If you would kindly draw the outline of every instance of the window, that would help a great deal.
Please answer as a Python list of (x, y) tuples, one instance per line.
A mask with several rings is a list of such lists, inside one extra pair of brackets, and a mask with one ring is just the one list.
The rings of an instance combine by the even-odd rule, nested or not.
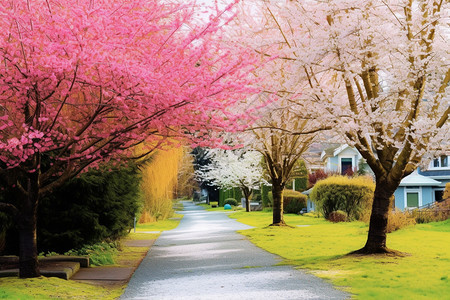
[(439, 166), (444, 167), (446, 167), (450, 166), (448, 164), (448, 156), (441, 156), (440, 159), (441, 165)]
[(411, 209), (420, 207), (422, 204), (422, 188), (413, 186), (409, 186), (405, 188), (404, 193), (404, 207), (407, 209)]
[(443, 155), (438, 158), (434, 159), (431, 164), (431, 167), (434, 168), (448, 168), (450, 167), (449, 162), (449, 156), (445, 155)]
[(417, 192), (407, 192), (407, 206), (408, 208), (412, 208), (419, 207), (419, 193)]
[(436, 202), (441, 202), (443, 199), (443, 194), (444, 190), (435, 190), (434, 193), (434, 197)]

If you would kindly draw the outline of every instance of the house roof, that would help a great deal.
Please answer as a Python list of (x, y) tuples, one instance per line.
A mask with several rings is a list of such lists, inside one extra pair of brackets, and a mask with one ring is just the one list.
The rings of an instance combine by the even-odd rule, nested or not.
[(353, 151), (357, 152), (357, 150), (353, 148), (346, 144), (337, 144), (323, 150), (321, 154), (321, 157), (322, 161), (330, 157), (333, 157), (338, 155), (342, 152), (348, 148), (352, 149)]
[(419, 169), (419, 174), (425, 176), (435, 179), (450, 179), (450, 169), (438, 170), (429, 170), (423, 171)]
[(418, 174), (417, 171), (416, 171), (411, 174), (402, 179), (402, 180), (399, 186), (440, 186), (441, 184), (442, 183), (429, 177)]

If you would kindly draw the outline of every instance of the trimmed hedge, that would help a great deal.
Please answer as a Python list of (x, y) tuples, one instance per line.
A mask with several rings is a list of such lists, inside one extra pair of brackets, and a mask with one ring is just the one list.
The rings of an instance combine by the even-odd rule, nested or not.
[(366, 211), (370, 210), (373, 199), (373, 194), (375, 187), (373, 180), (369, 177), (356, 177), (350, 178), (346, 176), (331, 176), (316, 183), (310, 195), (311, 200), (315, 203), (318, 210), (322, 212), (325, 218), (328, 219), (331, 212), (340, 210), (346, 213), (349, 221), (361, 218)]
[(225, 198), (224, 205), (228, 204), (232, 206), (236, 206), (238, 205), (238, 201), (236, 199), (232, 198), (227, 198), (226, 200)]
[(284, 190), (283, 195), (284, 200), (283, 201), (283, 209), (285, 213), (293, 213), (297, 214), (304, 208), (306, 208), (307, 202), (307, 196), (297, 191), (289, 190)]

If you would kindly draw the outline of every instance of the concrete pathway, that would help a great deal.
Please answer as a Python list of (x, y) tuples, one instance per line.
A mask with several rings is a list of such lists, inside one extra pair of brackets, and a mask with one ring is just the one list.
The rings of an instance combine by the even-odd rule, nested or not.
[(255, 246), (235, 231), (250, 228), (250, 227), (228, 218), (223, 212), (207, 212), (189, 202), (184, 202), (184, 217), (176, 229), (162, 233), (153, 246), (132, 277), (121, 299), (260, 299), (346, 299), (349, 295), (335, 289), (328, 283), (314, 276), (306, 274), (289, 266), (275, 266), (281, 259)]

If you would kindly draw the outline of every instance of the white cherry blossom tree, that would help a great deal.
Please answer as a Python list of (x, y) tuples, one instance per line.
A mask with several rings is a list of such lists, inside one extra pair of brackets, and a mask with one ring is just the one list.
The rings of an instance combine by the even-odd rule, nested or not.
[(262, 155), (256, 151), (241, 149), (232, 150), (210, 149), (207, 152), (207, 156), (211, 162), (210, 164), (200, 167), (196, 172), (197, 177), (203, 181), (208, 181), (222, 188), (227, 189), (235, 187), (239, 187), (242, 191), (246, 200), (246, 211), (250, 212), (250, 203), (249, 199), (253, 189), (259, 189), (262, 183), (268, 184), (267, 183), (264, 178), (264, 174), (262, 164)]

